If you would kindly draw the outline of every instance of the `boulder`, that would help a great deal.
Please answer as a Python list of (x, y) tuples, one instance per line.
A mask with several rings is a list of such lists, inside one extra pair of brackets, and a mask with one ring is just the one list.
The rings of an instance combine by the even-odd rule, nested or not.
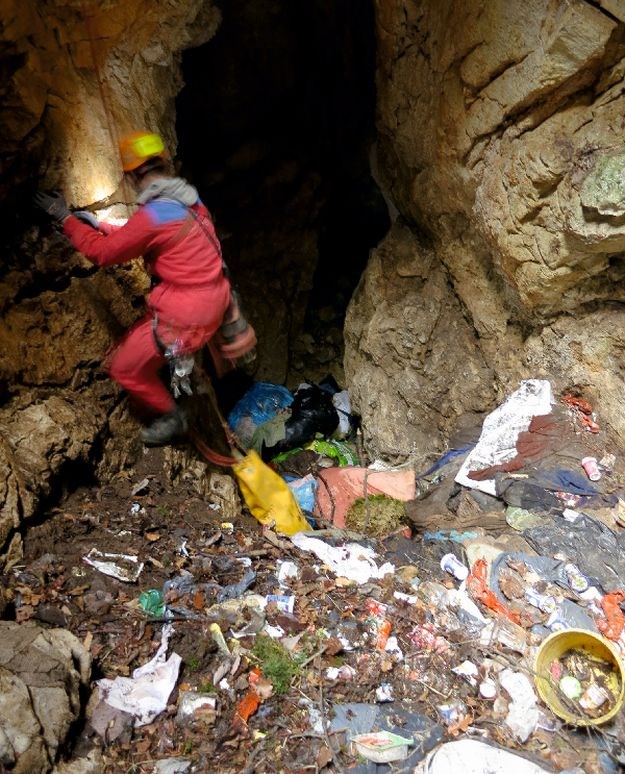
[(19, 774), (36, 774), (49, 771), (55, 760), (73, 722), (79, 717), (81, 708), (80, 689), (88, 684), (91, 668), (91, 657), (76, 637), (65, 629), (44, 629), (32, 623), (20, 624), (0, 620), (0, 764)]

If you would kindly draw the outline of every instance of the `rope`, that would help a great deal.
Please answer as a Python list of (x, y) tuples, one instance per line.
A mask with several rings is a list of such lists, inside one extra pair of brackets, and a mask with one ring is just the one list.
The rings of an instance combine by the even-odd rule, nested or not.
[(220, 467), (232, 467), (240, 458), (229, 456), (219, 454), (206, 445), (195, 432), (191, 432), (191, 438), (195, 446), (205, 459), (209, 462)]
[(223, 455), (210, 448), (199, 436), (196, 431), (191, 431), (190, 436), (197, 450), (211, 463), (220, 467), (231, 467), (241, 459), (247, 452), (227, 423), (220, 411), (210, 377), (202, 367), (196, 364), (197, 371), (201, 375), (208, 385), (208, 394), (210, 403), (220, 422), (230, 449), (232, 456)]

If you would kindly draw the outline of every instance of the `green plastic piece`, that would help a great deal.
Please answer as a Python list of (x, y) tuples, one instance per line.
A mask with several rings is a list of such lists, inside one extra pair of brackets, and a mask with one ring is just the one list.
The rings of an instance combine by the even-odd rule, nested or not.
[(350, 447), (345, 443), (335, 440), (326, 441), (320, 440), (315, 440), (309, 444), (306, 448), (329, 457), (337, 460), (340, 466), (355, 466), (359, 464), (358, 459)]
[(152, 618), (163, 618), (165, 610), (164, 600), (162, 591), (157, 589), (151, 589), (141, 593), (139, 600), (142, 609)]

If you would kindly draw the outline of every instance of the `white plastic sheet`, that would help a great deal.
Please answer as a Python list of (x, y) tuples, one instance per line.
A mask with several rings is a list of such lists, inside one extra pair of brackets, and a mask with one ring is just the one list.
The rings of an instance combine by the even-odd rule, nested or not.
[(536, 701), (536, 697), (530, 679), (523, 673), (505, 669), (500, 673), (499, 682), (511, 698), (505, 722), (520, 742), (524, 743), (535, 730), (539, 720), (539, 712)]
[(469, 488), (477, 489), (491, 495), (496, 495), (494, 478), (481, 481), (470, 479), (467, 473), (504, 463), (517, 455), (516, 442), (520, 433), (527, 430), (533, 417), (550, 413), (553, 400), (550, 381), (531, 379), (522, 382), (519, 388), (502, 404), (484, 419), (480, 437), (477, 444), (467, 457), (455, 478), (456, 482)]
[(361, 585), (367, 582), (372, 578), (380, 578), (389, 573), (394, 573), (395, 566), (388, 562), (379, 567), (375, 561), (376, 553), (370, 548), (366, 548), (356, 543), (352, 543), (336, 547), (328, 545), (318, 538), (310, 538), (300, 532), (291, 537), (292, 542), (301, 550), (314, 553), (338, 577), (344, 577)]
[(98, 570), (102, 573), (109, 576), (125, 582), (136, 582), (144, 566), (144, 562), (139, 562), (137, 555), (130, 555), (111, 553), (103, 553), (93, 547), (90, 552), (82, 558), (84, 562)]
[(119, 676), (113, 680), (103, 679), (97, 681), (100, 698), (112, 707), (122, 710), (133, 715), (135, 728), (152, 722), (156, 716), (166, 709), (168, 700), (177, 682), (182, 657), (174, 653), (166, 660), (166, 654), (169, 640), (174, 627), (170, 624), (163, 627), (161, 643), (155, 656), (146, 664), (134, 670), (132, 678)]
[(510, 751), (489, 745), (478, 740), (464, 739), (445, 743), (430, 753), (424, 761), (417, 765), (415, 771), (419, 774), (450, 774), (450, 772), (462, 772), (462, 774), (548, 774), (549, 770)]

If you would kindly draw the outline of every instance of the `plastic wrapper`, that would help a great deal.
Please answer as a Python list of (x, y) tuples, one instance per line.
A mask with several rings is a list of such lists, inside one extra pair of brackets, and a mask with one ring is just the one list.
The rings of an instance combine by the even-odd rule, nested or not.
[(256, 452), (250, 451), (247, 456), (232, 467), (247, 506), (254, 517), (262, 524), (268, 526), (273, 523), (276, 531), (288, 535), (310, 529), (293, 494), (283, 479), (266, 465), (262, 461)]
[(270, 448), (265, 449), (264, 456), (269, 459), (296, 446), (301, 446), (314, 439), (317, 434), (326, 437), (330, 437), (339, 424), (339, 417), (329, 394), (315, 385), (307, 385), (298, 390), (291, 405), (291, 415), (285, 425), (285, 438)]
[(228, 416), (228, 424), (237, 435), (244, 446), (250, 445), (256, 427), (275, 417), (279, 410), (289, 407), (293, 401), (293, 396), (288, 389), (280, 385), (262, 382), (256, 382), (238, 402)]
[(471, 572), (467, 580), (467, 588), (473, 597), (481, 602), (487, 607), (497, 613), (504, 616), (516, 624), (520, 624), (520, 617), (518, 613), (510, 610), (501, 602), (493, 591), (488, 586), (486, 581), (487, 571), (487, 566), (486, 561), (482, 559), (478, 559), (473, 565)]
[(600, 604), (606, 618), (597, 620), (596, 625), (600, 632), (607, 638), (615, 641), (619, 639), (625, 625), (625, 616), (620, 608), (620, 604), (625, 598), (625, 592), (621, 591), (617, 591), (607, 595), (602, 599)]

